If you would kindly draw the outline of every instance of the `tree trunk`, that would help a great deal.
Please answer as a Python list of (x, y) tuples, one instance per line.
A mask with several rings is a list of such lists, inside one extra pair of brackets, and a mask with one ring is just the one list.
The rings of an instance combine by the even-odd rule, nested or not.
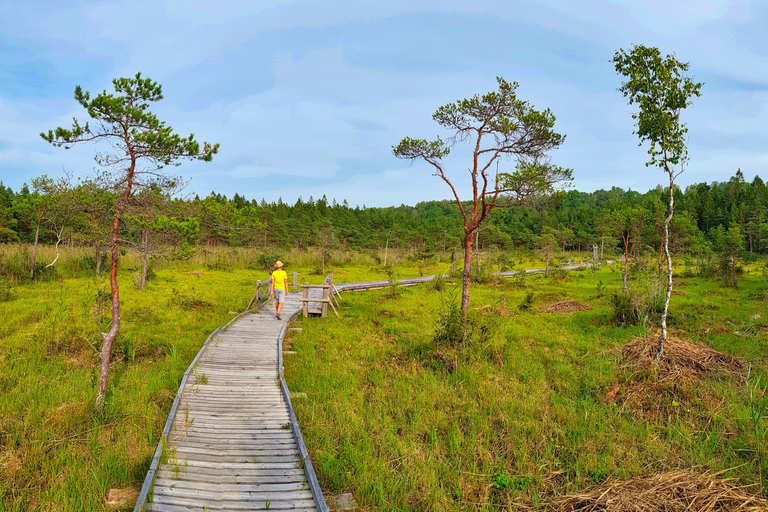
[(731, 254), (731, 286), (732, 288), (736, 288), (736, 259), (735, 255)]
[(30, 279), (34, 279), (35, 268), (37, 252), (38, 248), (39, 234), (41, 222), (45, 211), (45, 207), (43, 207), (40, 213), (37, 223), (31, 261), (30, 275)]
[(118, 333), (120, 325), (119, 290), (117, 276), (119, 252), (118, 242), (121, 213), (118, 206), (116, 204), (111, 235), (111, 259), (110, 272), (112, 325), (109, 331), (103, 335), (103, 341), (101, 353), (101, 362), (99, 374), (96, 402), (97, 408), (101, 408), (107, 392), (109, 372), (109, 368), (111, 363), (111, 354), (113, 343)]
[(628, 279), (628, 263), (629, 257), (628, 246), (628, 242), (629, 241), (625, 240), (625, 251), (624, 260), (623, 283), (623, 287), (622, 289), (624, 293), (627, 293), (628, 289), (627, 283)]
[(142, 228), (142, 243), (141, 247), (142, 257), (142, 273), (140, 285), (140, 290), (144, 291), (146, 281), (148, 260), (149, 242), (148, 243), (149, 228), (144, 227), (146, 228)]
[(461, 308), (465, 313), (468, 312), (470, 288), (471, 269), (472, 247), (472, 232), (465, 232), (464, 243), (464, 259), (463, 282)]
[(326, 249), (327, 248), (323, 247), (322, 254), (322, 265), (321, 274), (323, 274), (325, 273), (326, 253)]
[(545, 277), (549, 277), (549, 264), (550, 254), (549, 250), (548, 250), (545, 255)]
[[(100, 411), (107, 393), (112, 347), (120, 328), (120, 308), (118, 278), (119, 246), (119, 233), (122, 214), (120, 200), (115, 205), (115, 212), (112, 224), (110, 249), (111, 248), (110, 280), (111, 290), (111, 314), (112, 320), (110, 330), (103, 337), (96, 402), (96, 406)], [(127, 173), (126, 186), (122, 196), (122, 201), (126, 203), (130, 200), (136, 163), (135, 157), (132, 152), (130, 166)]]
[(478, 227), (475, 231), (475, 244), (476, 262), (476, 266), (478, 270), (479, 273), (480, 269), (480, 259), (479, 238), (479, 229)]
[(667, 259), (667, 284), (663, 308), (661, 315), (661, 326), (657, 353), (654, 359), (655, 364), (659, 362), (663, 354), (664, 346), (667, 336), (667, 322), (666, 324), (668, 310), (672, 289), (672, 267), (671, 256), (669, 250), (669, 227), (674, 211), (673, 178), (673, 174), (671, 170), (667, 169), (670, 179), (669, 213), (664, 222), (663, 239), (663, 243), (664, 253)]
[(603, 261), (604, 253), (604, 245), (605, 239), (601, 239), (600, 258), (601, 263)]

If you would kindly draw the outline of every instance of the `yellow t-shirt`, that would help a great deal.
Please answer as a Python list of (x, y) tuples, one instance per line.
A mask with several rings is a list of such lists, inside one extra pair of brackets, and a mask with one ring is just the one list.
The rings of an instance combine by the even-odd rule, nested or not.
[(287, 280), (287, 274), (284, 270), (280, 269), (281, 270), (275, 270), (272, 274), (272, 278), (274, 282), (274, 289), (280, 289), (285, 290), (286, 288), (285, 284)]

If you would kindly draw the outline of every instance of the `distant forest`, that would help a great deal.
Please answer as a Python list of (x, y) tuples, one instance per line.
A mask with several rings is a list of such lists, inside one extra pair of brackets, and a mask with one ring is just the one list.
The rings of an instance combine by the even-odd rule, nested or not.
[[(463, 233), (457, 205), (451, 201), (427, 201), (411, 206), (385, 207), (350, 207), (345, 203), (311, 198), (298, 200), (292, 206), (283, 202), (248, 201), (238, 194), (231, 198), (215, 193), (203, 198), (173, 199), (150, 187), (135, 195), (122, 232), (126, 245), (188, 245), (187, 252), (197, 247), (228, 246), (251, 247), (263, 251), (288, 248), (311, 250), (320, 248), (346, 252), (397, 248), (419, 258), (427, 259), (438, 253), (460, 253)], [(494, 247), (504, 251), (515, 249), (586, 252), (590, 255), (595, 244), (602, 254), (659, 255), (667, 198), (661, 186), (643, 193), (617, 188), (587, 192), (571, 190), (538, 207), (496, 208), (480, 228), (477, 243), (480, 249)], [(748, 183), (739, 169), (728, 181), (696, 184), (675, 192), (675, 214), (671, 227), (671, 248), (674, 254), (701, 255), (721, 251), (726, 244), (736, 244), (740, 259), (752, 260), (768, 254), (768, 188), (759, 176)], [(15, 192), (0, 183), (0, 243), (33, 243), (37, 234), (40, 243), (94, 246), (98, 257), (101, 246), (105, 248), (116, 195), (92, 185), (64, 186), (38, 181)]]

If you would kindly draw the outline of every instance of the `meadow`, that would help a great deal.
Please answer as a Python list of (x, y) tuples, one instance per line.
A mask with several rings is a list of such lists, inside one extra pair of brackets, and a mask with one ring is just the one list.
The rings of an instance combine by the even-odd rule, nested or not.
[[(621, 346), (638, 339), (655, 343), (653, 318), (631, 328), (614, 327), (611, 294), (620, 288), (620, 272), (614, 267), (569, 273), (559, 278), (532, 276), (523, 281), (499, 280), (472, 289), (473, 333), (455, 345), (436, 335), (436, 325), (450, 323), (450, 311), (461, 289), (457, 282), (446, 282), (442, 291), (427, 286), (342, 294), (342, 319), (303, 319), (298, 325), (304, 331), (285, 341), (296, 354), (286, 359), (286, 379), (291, 390), (307, 393), (307, 399), (294, 403), (320, 481), (328, 495), (352, 491), (365, 510), (540, 510), (554, 498), (604, 481), (635, 478), (683, 468), (702, 473), (719, 471), (758, 494), (768, 489), (767, 418), (753, 415), (766, 396), (755, 385), (768, 368), (768, 342), (762, 277), (748, 273), (738, 290), (723, 289), (716, 283), (696, 278), (682, 279), (672, 303), (669, 321), (674, 336), (698, 342), (739, 358), (745, 365), (740, 372), (708, 372), (665, 379), (649, 369), (623, 363)], [(566, 300), (591, 305), (592, 310), (566, 313), (546, 312), (548, 305)], [(638, 279), (633, 287), (651, 289), (654, 281)]]
[[(752, 414), (761, 394), (753, 392), (757, 374), (768, 375), (764, 280), (757, 272), (746, 273), (736, 291), (700, 278), (684, 278), (671, 305), (670, 324), (676, 334), (731, 354), (746, 364), (744, 372), (702, 375), (657, 385), (653, 371), (623, 366), (619, 346), (652, 333), (652, 320), (625, 329), (613, 326), (611, 295), (619, 288), (620, 272), (613, 266), (595, 270), (498, 280), (486, 275), (472, 290), (472, 330), (458, 344), (452, 336), (435, 337), (435, 331), (452, 334), (451, 314), (459, 283), (451, 278), (434, 285), (343, 293), (341, 318), (306, 319), (296, 322), (304, 330), (285, 341), (297, 353), (286, 358), (286, 378), (292, 391), (308, 394), (294, 404), (318, 476), (327, 495), (351, 491), (365, 510), (485, 510), (535, 508), (552, 496), (584, 488), (595, 482), (646, 475), (673, 468), (724, 469), (740, 483), (767, 487), (766, 420)], [(134, 285), (139, 259), (129, 251), (121, 261), (122, 326), (116, 345), (106, 406), (94, 411), (99, 341), (110, 320), (107, 275), (94, 275), (89, 251), (66, 248), (54, 267), (41, 270), (35, 282), (20, 279), (29, 247), (5, 245), (0, 252), (0, 319), (0, 510), (103, 510), (108, 489), (140, 487), (182, 375), (208, 334), (243, 310), (266, 272), (258, 267), (258, 254), (242, 249), (201, 250), (189, 261), (157, 262), (145, 291)], [(389, 254), (397, 263), (386, 268), (368, 255), (350, 253), (346, 258), (334, 253), (335, 282), (411, 277), (443, 270), (449, 261), (416, 262)], [(322, 282), (317, 256), (298, 251), (281, 254), (289, 271), (301, 272), (300, 282)], [(546, 304), (570, 298), (593, 307), (590, 311), (547, 314)], [(531, 255), (516, 255), (519, 269), (539, 264)], [(652, 279), (640, 278), (631, 283), (636, 290), (651, 289)], [(39, 261), (54, 261), (53, 248), (44, 247)], [(645, 385), (647, 401), (627, 392)]]

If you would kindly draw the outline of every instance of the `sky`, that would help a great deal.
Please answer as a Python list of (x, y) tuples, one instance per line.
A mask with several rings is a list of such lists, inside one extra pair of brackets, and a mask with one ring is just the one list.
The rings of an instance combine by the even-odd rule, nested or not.
[[(665, 182), (666, 176), (659, 168), (646, 168), (647, 147), (639, 147), (631, 116), (634, 109), (617, 90), (622, 80), (610, 62), (616, 50), (638, 44), (655, 47), (690, 64), (690, 77), (703, 83), (702, 94), (681, 116), (688, 127), (689, 165), (676, 182), (682, 187), (699, 182), (727, 181), (739, 167), (750, 182), (756, 174), (768, 180), (768, 2), (704, 0), (569, 0), (519, 1), (389, 0), (385, 2), (262, 0), (257, 1), (199, 0), (30, 1), (0, 0), (0, 182), (16, 190), (35, 177), (89, 176), (96, 172), (95, 153), (111, 149), (101, 143), (82, 143), (68, 150), (51, 146), (38, 135), (58, 126), (70, 127), (73, 116), (85, 123), (88, 115), (72, 97), (76, 84), (93, 93), (112, 90), (112, 78), (141, 74), (162, 84), (164, 98), (151, 109), (178, 133), (222, 145), (212, 162), (186, 161), (172, 171), (189, 181), (185, 193), (206, 196), (213, 192), (272, 202), (323, 197), (356, 206), (391, 206), (451, 198), (450, 190), (426, 164), (395, 159), (391, 150), (404, 136), (431, 139), (448, 134), (431, 119), (434, 111), (442, 105), (496, 89), (496, 76), (519, 83), (517, 95), (539, 109), (549, 108), (557, 118), (555, 130), (567, 136), (562, 146), (551, 154), (553, 164), (573, 169), (573, 188), (587, 192), (615, 186), (643, 192)], [(462, 199), (469, 199), (469, 148), (461, 145), (443, 162)]]

